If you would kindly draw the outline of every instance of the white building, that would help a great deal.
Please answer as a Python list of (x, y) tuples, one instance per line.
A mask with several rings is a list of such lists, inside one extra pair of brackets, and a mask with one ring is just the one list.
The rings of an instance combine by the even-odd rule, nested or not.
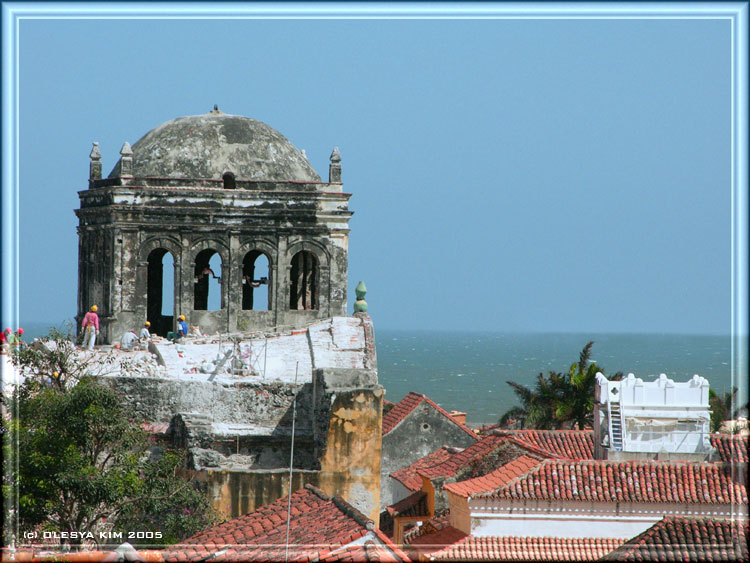
[(653, 382), (645, 382), (631, 373), (621, 381), (609, 381), (600, 372), (597, 376), (594, 413), (595, 455), (596, 459), (677, 459), (699, 461), (706, 460), (713, 452), (710, 441), (709, 381), (695, 374), (689, 381), (676, 383), (662, 374)]

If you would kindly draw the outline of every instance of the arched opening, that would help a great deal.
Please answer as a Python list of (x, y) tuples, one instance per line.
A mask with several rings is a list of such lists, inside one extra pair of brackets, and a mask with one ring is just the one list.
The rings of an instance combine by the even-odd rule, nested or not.
[(206, 249), (198, 253), (196, 257), (194, 273), (194, 310), (218, 310), (223, 308), (223, 303), (221, 287), (222, 280), (221, 269), (222, 265), (220, 256), (214, 249)]
[(224, 189), (235, 189), (236, 187), (235, 177), (233, 173), (229, 172), (225, 172), (222, 177)]
[(267, 256), (259, 250), (254, 250), (247, 253), (243, 259), (242, 282), (242, 310), (271, 310), (269, 299), (269, 289), (270, 282), (269, 261)]
[(147, 287), (147, 319), (151, 324), (150, 331), (166, 338), (168, 332), (172, 330), (174, 311), (174, 277), (175, 273), (174, 258), (168, 250), (159, 248), (152, 251), (148, 256)]
[(301, 251), (293, 256), (291, 264), (290, 279), (290, 309), (295, 310), (314, 310), (318, 308), (318, 296), (319, 274), (318, 261), (315, 255), (308, 251)]

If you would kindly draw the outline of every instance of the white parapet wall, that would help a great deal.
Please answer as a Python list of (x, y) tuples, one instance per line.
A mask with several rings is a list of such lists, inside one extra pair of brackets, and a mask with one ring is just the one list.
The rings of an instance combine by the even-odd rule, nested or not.
[(596, 396), (606, 429), (602, 428), (602, 434), (612, 436), (616, 428), (621, 432), (622, 451), (630, 452), (665, 453), (707, 453), (711, 448), (709, 437), (711, 414), (708, 401), (709, 381), (696, 374), (687, 382), (675, 382), (662, 373), (655, 381), (645, 382), (631, 373), (620, 381), (609, 381), (600, 372), (597, 376)]

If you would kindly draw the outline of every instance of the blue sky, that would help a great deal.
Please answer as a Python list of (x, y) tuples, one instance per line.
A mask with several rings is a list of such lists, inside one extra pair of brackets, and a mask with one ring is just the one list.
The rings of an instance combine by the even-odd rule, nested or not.
[(57, 322), (75, 316), (77, 275), (76, 192), (86, 188), (91, 141), (99, 141), (105, 175), (113, 168), (124, 140), (132, 144), (158, 124), (179, 116), (206, 113), (217, 103), (222, 111), (263, 120), (303, 150), (324, 179), (333, 146), (341, 148), (344, 189), (351, 193), (349, 296), (360, 279), (367, 283), (371, 316), (380, 328), (564, 332), (729, 333), (731, 308), (731, 48), (729, 20), (506, 20), (22, 20), (19, 30), (20, 321)]

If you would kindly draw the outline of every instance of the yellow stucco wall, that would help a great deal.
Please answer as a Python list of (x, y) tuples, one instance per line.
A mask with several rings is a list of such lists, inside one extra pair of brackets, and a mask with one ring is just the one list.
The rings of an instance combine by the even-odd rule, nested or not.
[(345, 391), (338, 391), (332, 395), (331, 414), (327, 433), (325, 454), (321, 457), (321, 471), (319, 477), (318, 486), (328, 494), (340, 496), (379, 525), (382, 404), (384, 392), (382, 388)]

